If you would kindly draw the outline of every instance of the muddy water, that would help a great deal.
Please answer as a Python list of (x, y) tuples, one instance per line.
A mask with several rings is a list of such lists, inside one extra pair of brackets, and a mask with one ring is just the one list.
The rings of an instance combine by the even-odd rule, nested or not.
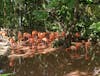
[(60, 51), (56, 52), (55, 52), (44, 55), (43, 54), (37, 55), (32, 58), (22, 59), (16, 60), (15, 63), (14, 67), (8, 67), (8, 65), (7, 65), (2, 68), (6, 69), (6, 72), (15, 72), (15, 76), (64, 76), (65, 74), (75, 70), (86, 71), (86, 72), (88, 71), (92, 71), (93, 68), (87, 65), (88, 62), (82, 62), (82, 58), (81, 60), (74, 60), (74, 61), (69, 58), (66, 52)]

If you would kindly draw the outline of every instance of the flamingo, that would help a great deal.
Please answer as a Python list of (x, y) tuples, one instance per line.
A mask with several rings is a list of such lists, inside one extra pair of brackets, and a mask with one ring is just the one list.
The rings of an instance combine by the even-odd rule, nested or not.
[(18, 38), (19, 42), (21, 41), (23, 37), (21, 32), (19, 30), (18, 34)]
[(55, 38), (55, 35), (53, 31), (51, 34), (50, 32), (49, 39), (51, 43)]
[(91, 45), (91, 43), (89, 39), (86, 43), (85, 41), (85, 51), (86, 51), (85, 55), (85, 59), (88, 60), (89, 59), (88, 55), (88, 51)]

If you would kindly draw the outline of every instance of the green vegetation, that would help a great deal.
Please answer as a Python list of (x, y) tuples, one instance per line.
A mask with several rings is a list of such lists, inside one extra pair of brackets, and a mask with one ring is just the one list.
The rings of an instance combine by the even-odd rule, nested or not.
[[(100, 20), (100, 13), (99, 15), (100, 9), (99, 0), (66, 0), (1, 0), (0, 3), (0, 26), (10, 28), (17, 28), (15, 29), (27, 31), (28, 29), (32, 30), (34, 29), (38, 30), (43, 31), (70, 31), (70, 30), (82, 32), (85, 31), (87, 31), (83, 33), (86, 34), (89, 29), (90, 25), (95, 24), (93, 23), (98, 23)], [(41, 30), (38, 28), (41, 28), (42, 26), (42, 29)], [(100, 27), (99, 25), (97, 28)], [(81, 29), (81, 30), (78, 29), (82, 28)], [(75, 28), (74, 30), (72, 29)]]

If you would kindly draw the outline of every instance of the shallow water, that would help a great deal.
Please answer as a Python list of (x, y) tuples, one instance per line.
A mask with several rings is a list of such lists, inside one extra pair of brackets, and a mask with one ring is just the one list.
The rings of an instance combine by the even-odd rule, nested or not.
[(14, 67), (9, 67), (7, 63), (8, 63), (8, 61), (5, 65), (4, 63), (2, 67), (5, 71), (5, 73), (15, 72), (15, 76), (63, 76), (68, 73), (72, 71), (79, 70), (79, 71), (92, 72), (94, 67), (94, 64), (88, 65), (88, 61), (86, 62), (82, 61), (82, 59), (80, 60), (71, 60), (68, 56), (66, 52), (60, 51), (56, 51), (58, 52), (49, 53), (44, 55), (42, 54), (37, 55), (32, 58), (20, 59), (16, 60), (15, 63)]

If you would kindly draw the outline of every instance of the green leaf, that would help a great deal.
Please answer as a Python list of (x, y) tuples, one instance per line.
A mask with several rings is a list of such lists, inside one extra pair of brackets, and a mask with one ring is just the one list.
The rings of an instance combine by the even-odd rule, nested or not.
[(87, 2), (93, 2), (93, 0), (87, 0)]
[(89, 29), (94, 30), (92, 31), (100, 32), (100, 22), (96, 22), (98, 23), (92, 23), (94, 24), (90, 25)]
[(22, 4), (24, 0), (14, 0), (16, 4)]
[(59, 28), (57, 26), (53, 26), (52, 28), (53, 30), (57, 30)]
[(98, 31), (100, 31), (100, 23), (99, 21), (96, 25), (97, 32)]
[(40, 20), (46, 19), (48, 17), (48, 13), (46, 11), (42, 10), (35, 10), (34, 12), (33, 10), (33, 14), (35, 18), (35, 19)]
[(73, 8), (74, 6), (75, 0), (69, 0), (68, 7)]

